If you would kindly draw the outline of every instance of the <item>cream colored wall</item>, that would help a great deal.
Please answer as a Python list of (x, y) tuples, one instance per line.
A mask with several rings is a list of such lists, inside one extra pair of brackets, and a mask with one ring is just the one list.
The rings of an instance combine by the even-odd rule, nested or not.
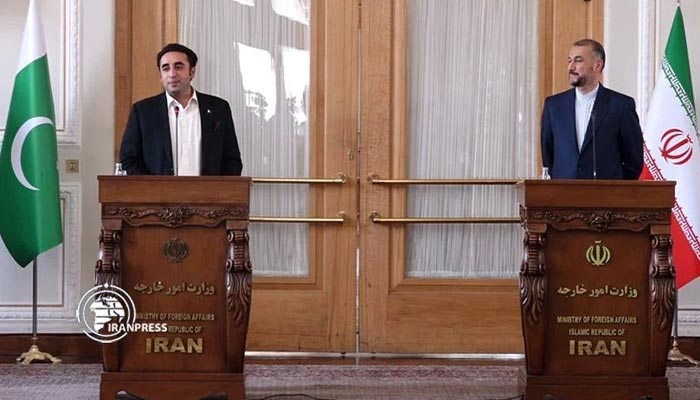
[[(63, 245), (39, 258), (39, 303), (46, 305), (39, 308), (39, 332), (80, 332), (75, 320), (75, 309), (80, 296), (93, 284), (99, 222), (96, 178), (97, 174), (111, 174), (113, 165), (114, 85), (114, 0), (38, 0), (44, 26), (53, 85), (65, 85), (64, 92), (54, 96), (57, 112), (62, 111), (65, 116), (64, 129), (59, 135), (59, 163), (61, 194), (64, 214), (65, 236)], [(0, 291), (0, 333), (31, 332), (31, 268), (21, 269), (0, 251), (0, 282), (4, 283)], [(0, 73), (0, 80), (12, 81), (19, 45), (16, 41), (23, 30), (28, 0), (3, 0), (12, 2), (13, 13), (0, 13), (0, 22), (3, 26), (0, 38), (0, 47), (7, 50)], [(66, 172), (66, 159), (79, 160), (79, 173)], [(7, 114), (5, 105), (0, 113)], [(4, 64), (9, 59), (11, 66)]]
[(79, 175), (83, 190), (82, 219), (80, 240), (81, 244), (81, 294), (94, 285), (94, 268), (97, 254), (100, 223), (100, 210), (97, 195), (97, 175), (113, 174), (114, 134), (114, 67), (115, 63), (114, 54), (115, 33), (114, 24), (114, 0), (82, 0), (84, 13), (82, 22), (85, 33), (82, 40), (82, 49), (85, 54), (82, 58), (83, 72), (81, 77), (83, 90), (82, 141), (79, 156), (81, 164), (81, 171)]
[[(659, 62), (665, 48), (670, 29), (676, 10), (677, 0), (608, 0), (605, 6), (605, 44), (608, 60), (606, 70), (605, 85), (634, 97), (637, 102), (638, 112), (643, 123), (658, 71)], [(680, 2), (685, 25), (696, 106), (700, 90), (700, 42), (692, 39), (700, 36), (700, 2), (687, 0)], [(700, 277), (679, 290), (679, 336), (700, 336)]]

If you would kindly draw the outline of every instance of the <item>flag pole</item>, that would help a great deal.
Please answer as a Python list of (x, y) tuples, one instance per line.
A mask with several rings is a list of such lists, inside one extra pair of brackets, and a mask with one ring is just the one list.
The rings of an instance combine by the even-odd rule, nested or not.
[(55, 364), (62, 361), (48, 353), (40, 351), (37, 344), (38, 340), (37, 329), (37, 311), (38, 307), (37, 292), (37, 283), (38, 279), (37, 274), (37, 259), (34, 257), (33, 264), (33, 283), (32, 306), (32, 344), (30, 348), (27, 352), (21, 354), (16, 360), (16, 361), (26, 365), (30, 364), (33, 360), (48, 360)]
[(673, 336), (672, 348), (669, 350), (667, 358), (668, 361), (681, 362), (686, 361), (697, 366), (700, 365), (698, 361), (687, 355), (681, 352), (678, 347), (678, 343), (677, 339), (678, 335), (678, 303), (677, 298), (674, 304), (674, 324), (672, 338)]

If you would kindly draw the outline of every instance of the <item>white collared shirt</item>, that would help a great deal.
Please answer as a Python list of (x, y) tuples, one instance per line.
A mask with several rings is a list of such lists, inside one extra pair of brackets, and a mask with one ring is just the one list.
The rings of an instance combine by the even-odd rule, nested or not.
[(577, 144), (579, 151), (581, 150), (595, 101), (596, 96), (599, 88), (599, 83), (593, 90), (586, 94), (581, 94), (579, 88), (575, 89), (576, 94), (575, 111)]
[[(201, 171), (201, 120), (197, 95), (193, 87), (193, 95), (190, 99), (187, 105), (184, 106), (166, 92), (173, 159), (174, 175), (185, 176), (199, 176)], [(180, 107), (176, 117), (175, 106)]]

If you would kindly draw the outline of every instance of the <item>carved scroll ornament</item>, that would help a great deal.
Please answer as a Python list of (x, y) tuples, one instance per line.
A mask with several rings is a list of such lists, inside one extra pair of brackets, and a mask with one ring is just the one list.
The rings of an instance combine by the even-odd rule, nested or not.
[(673, 264), (671, 249), (672, 245), (670, 235), (652, 235), (652, 250), (649, 275), (650, 274), (651, 299), (652, 303), (653, 316), (659, 330), (663, 330), (672, 323), (674, 306), (676, 299), (675, 274), (675, 268)]
[(667, 221), (669, 217), (665, 212), (654, 211), (637, 214), (632, 214), (623, 212), (607, 211), (603, 210), (574, 212), (569, 214), (553, 212), (549, 210), (543, 211), (538, 210), (530, 213), (533, 219), (538, 220), (543, 220), (555, 223), (570, 223), (578, 220), (588, 225), (588, 227), (597, 232), (603, 232), (608, 230), (614, 224), (620, 222), (631, 224), (640, 224), (644, 225), (651, 222), (660, 222)]
[(546, 287), (546, 269), (544, 253), (545, 238), (544, 234), (538, 233), (526, 232), (523, 244), (523, 258), (520, 271), (520, 294), (522, 315), (525, 321), (530, 325), (536, 325), (542, 316)]
[(236, 326), (240, 326), (244, 323), (244, 318), (249, 312), (251, 300), (252, 286), (252, 267), (249, 256), (248, 235), (245, 230), (229, 230), (227, 239), (228, 243), (228, 249), (226, 265), (227, 277), (227, 293), (226, 302), (228, 311), (233, 313), (233, 319)]
[(107, 284), (120, 286), (121, 282), (121, 266), (120, 251), (121, 233), (117, 230), (113, 230), (101, 229), (99, 236), (99, 243), (98, 254), (95, 269), (95, 285), (102, 285)]
[(215, 224), (226, 218), (243, 219), (248, 217), (247, 207), (243, 206), (237, 207), (209, 209), (195, 208), (187, 206), (171, 207), (149, 208), (134, 208), (122, 206), (109, 206), (105, 208), (105, 214), (111, 216), (119, 216), (124, 217), (127, 221), (133, 225), (142, 224), (154, 220), (163, 224), (169, 227), (179, 227), (188, 222), (188, 220), (195, 216), (205, 219)]

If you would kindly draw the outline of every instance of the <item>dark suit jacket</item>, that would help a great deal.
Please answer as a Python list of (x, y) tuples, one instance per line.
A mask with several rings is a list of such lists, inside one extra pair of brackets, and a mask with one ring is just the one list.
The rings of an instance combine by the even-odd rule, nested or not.
[(643, 139), (638, 117), (636, 113), (634, 100), (630, 97), (606, 88), (600, 84), (580, 153), (577, 146), (575, 112), (575, 88), (546, 98), (542, 117), (541, 138), (542, 159), (544, 167), (548, 167), (550, 176), (555, 179), (592, 179), (594, 167), (593, 132), (595, 132), (595, 164), (598, 179), (638, 179), (643, 165)]
[[(133, 105), (122, 141), (120, 152), (120, 162), (129, 175), (151, 174), (156, 175), (174, 175), (170, 130), (165, 92), (155, 96), (141, 100)], [(231, 112), (228, 102), (220, 98), (197, 92), (197, 96), (201, 120), (201, 175), (241, 175), (242, 163)]]

